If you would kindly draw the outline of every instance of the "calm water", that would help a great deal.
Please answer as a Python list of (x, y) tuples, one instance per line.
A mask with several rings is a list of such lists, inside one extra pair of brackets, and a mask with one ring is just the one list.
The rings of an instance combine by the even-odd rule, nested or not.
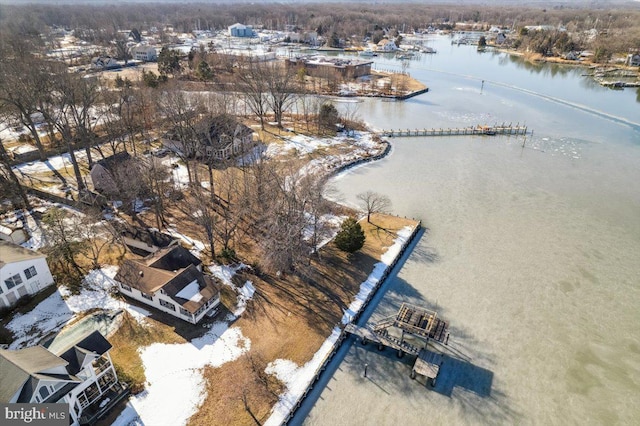
[[(432, 390), (409, 378), (410, 364), (399, 362), (392, 353), (353, 343), (304, 422), (311, 425), (378, 424), (636, 424), (640, 416), (640, 166), (640, 95), (635, 90), (613, 91), (596, 85), (582, 75), (584, 69), (527, 65), (501, 54), (478, 54), (473, 47), (453, 47), (445, 37), (429, 42), (439, 53), (412, 61), (408, 71), (431, 87), (429, 93), (402, 103), (368, 100), (360, 104), (359, 115), (375, 128), (459, 127), (465, 125), (525, 122), (534, 132), (522, 149), (523, 137), (487, 137), (403, 138), (393, 140), (393, 154), (380, 162), (353, 170), (331, 181), (345, 203), (355, 205), (356, 194), (372, 189), (391, 198), (395, 214), (422, 219), (427, 230), (371, 317), (372, 322), (394, 313), (403, 301), (435, 309), (450, 322), (452, 336), (437, 386)], [(379, 58), (378, 67), (399, 69), (399, 60)], [(362, 378), (363, 364), (369, 364), (368, 378)]]

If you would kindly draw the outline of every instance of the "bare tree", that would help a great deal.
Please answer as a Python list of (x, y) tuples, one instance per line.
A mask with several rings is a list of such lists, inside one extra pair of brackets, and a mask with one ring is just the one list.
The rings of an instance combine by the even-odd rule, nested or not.
[(295, 95), (298, 90), (298, 85), (295, 76), (294, 68), (277, 62), (272, 62), (264, 67), (267, 80), (267, 87), (269, 92), (268, 103), (273, 111), (278, 127), (282, 129), (282, 119), (283, 115), (289, 108), (295, 99)]
[(10, 183), (10, 187), (12, 187), (14, 193), (18, 194), (20, 200), (22, 200), (22, 208), (29, 209), (31, 208), (29, 200), (26, 193), (20, 183), (20, 182), (12, 168), (11, 162), (8, 154), (0, 138), (0, 178)]
[(362, 208), (366, 211), (367, 215), (367, 222), (370, 222), (370, 215), (374, 213), (387, 213), (389, 208), (391, 207), (391, 202), (388, 197), (371, 191), (366, 191), (368, 192), (358, 194), (357, 198), (361, 203)]
[(266, 66), (262, 63), (249, 60), (244, 63), (244, 67), (237, 73), (237, 80), (239, 89), (244, 95), (245, 101), (250, 110), (257, 116), (260, 121), (261, 129), (264, 130), (264, 119), (268, 110), (269, 102), (268, 92), (269, 88), (268, 77), (266, 70)]

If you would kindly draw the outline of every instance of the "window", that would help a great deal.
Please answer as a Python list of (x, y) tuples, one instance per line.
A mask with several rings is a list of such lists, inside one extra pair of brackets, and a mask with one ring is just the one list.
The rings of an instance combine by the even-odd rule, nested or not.
[(131, 287), (127, 285), (121, 283), (120, 285), (122, 289), (123, 289), (130, 292), (132, 291)]
[(144, 298), (148, 299), (149, 300), (153, 300), (153, 296), (145, 293), (141, 292), (141, 296)]
[(175, 305), (166, 301), (159, 299), (160, 304), (166, 308), (170, 309), (174, 311), (175, 311)]
[(98, 379), (98, 382), (99, 386), (103, 393), (107, 391), (112, 385), (116, 383), (116, 379), (112, 371), (110, 370), (103, 375)]
[(47, 386), (41, 386), (39, 390), (39, 394), (42, 400), (44, 400), (48, 397), (50, 393), (49, 390)]
[(191, 317), (191, 313), (187, 310), (181, 307), (180, 308), (180, 312), (181, 314), (186, 316)]
[(4, 283), (6, 284), (8, 289), (11, 289), (16, 286), (22, 284), (22, 280), (20, 276), (20, 274), (17, 274), (4, 281), (6, 282)]
[(27, 279), (29, 279), (37, 275), (37, 272), (34, 266), (32, 266), (24, 270), (24, 273)]

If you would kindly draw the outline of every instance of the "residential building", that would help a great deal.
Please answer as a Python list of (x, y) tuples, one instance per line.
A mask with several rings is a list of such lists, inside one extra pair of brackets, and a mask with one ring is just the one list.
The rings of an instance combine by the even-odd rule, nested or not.
[(626, 59), (625, 61), (625, 65), (634, 66), (640, 66), (640, 54), (636, 53), (637, 54), (628, 54)]
[(377, 51), (388, 52), (393, 52), (398, 50), (398, 48), (396, 45), (394, 40), (387, 39), (383, 39), (378, 42), (377, 47)]
[(37, 346), (16, 350), (0, 350), (0, 403), (67, 403), (69, 407), (69, 424), (74, 426), (79, 425), (92, 424), (121, 400), (128, 395), (128, 389), (119, 383), (116, 372), (108, 352), (112, 345), (97, 331), (86, 333), (68, 345), (57, 350), (43, 346)]
[(136, 46), (131, 47), (130, 52), (133, 59), (146, 62), (151, 62), (157, 60), (157, 52), (156, 47), (145, 44), (140, 44), (134, 45)]
[(91, 63), (91, 67), (95, 69), (101, 70), (118, 68), (122, 66), (115, 60), (117, 59), (107, 56), (97, 57), (92, 58)]
[(54, 280), (47, 263), (45, 255), (25, 248), (7, 241), (0, 241), (0, 308), (10, 307), (16, 304), (19, 299), (25, 296), (34, 294), (53, 284)]
[(244, 153), (251, 146), (253, 139), (253, 130), (236, 120), (230, 115), (223, 114), (215, 117), (209, 117), (202, 120), (195, 126), (195, 131), (190, 140), (186, 142), (177, 136), (177, 131), (168, 132), (163, 139), (163, 143), (168, 149), (182, 151), (186, 156), (207, 159), (220, 160), (229, 159), (236, 155)]
[(125, 180), (127, 176), (131, 177), (133, 180), (136, 169), (132, 165), (132, 161), (134, 161), (128, 152), (122, 151), (100, 160), (93, 164), (89, 173), (95, 190), (104, 194), (114, 194), (119, 193), (118, 180)]
[(252, 27), (248, 26), (238, 23), (228, 26), (229, 35), (233, 37), (253, 37), (255, 33)]
[(21, 244), (29, 239), (29, 235), (22, 225), (22, 222), (17, 222), (12, 224), (0, 225), (0, 240), (11, 242), (15, 244)]
[(351, 79), (371, 74), (371, 69), (372, 61), (354, 59), (332, 58), (317, 55), (300, 57), (286, 60), (287, 66), (292, 66), (304, 69), (307, 75), (315, 77), (343, 79)]
[(177, 243), (169, 247), (159, 250), (143, 259), (135, 260), (129, 259), (124, 261), (115, 277), (120, 293), (185, 321), (196, 324), (209, 312), (216, 308), (220, 302), (219, 293), (219, 281), (215, 277), (203, 274), (202, 269), (202, 262), (187, 250)]

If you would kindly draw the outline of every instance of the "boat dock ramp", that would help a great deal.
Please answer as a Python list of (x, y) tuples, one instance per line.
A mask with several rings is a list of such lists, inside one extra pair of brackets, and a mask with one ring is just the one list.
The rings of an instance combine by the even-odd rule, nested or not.
[[(354, 324), (349, 324), (345, 327), (345, 331), (359, 338), (363, 344), (372, 343), (377, 344), (380, 351), (387, 347), (397, 350), (398, 357), (409, 354), (417, 357), (411, 371), (411, 378), (415, 379), (417, 374), (426, 377), (433, 387), (436, 381), (443, 359), (443, 354), (432, 351), (427, 348), (429, 341), (435, 342), (446, 345), (449, 338), (448, 323), (437, 316), (436, 312), (403, 303), (397, 314), (379, 321), (372, 326), (361, 327)], [(424, 341), (424, 347), (419, 347), (405, 340), (406, 334)], [(388, 332), (393, 328), (400, 331), (401, 335), (397, 337)]]
[(399, 129), (383, 130), (377, 133), (383, 137), (413, 137), (436, 136), (452, 136), (475, 135), (525, 135), (529, 132), (527, 126), (518, 124), (515, 125), (502, 123), (502, 125), (484, 126), (476, 126), (459, 128), (405, 129)]

